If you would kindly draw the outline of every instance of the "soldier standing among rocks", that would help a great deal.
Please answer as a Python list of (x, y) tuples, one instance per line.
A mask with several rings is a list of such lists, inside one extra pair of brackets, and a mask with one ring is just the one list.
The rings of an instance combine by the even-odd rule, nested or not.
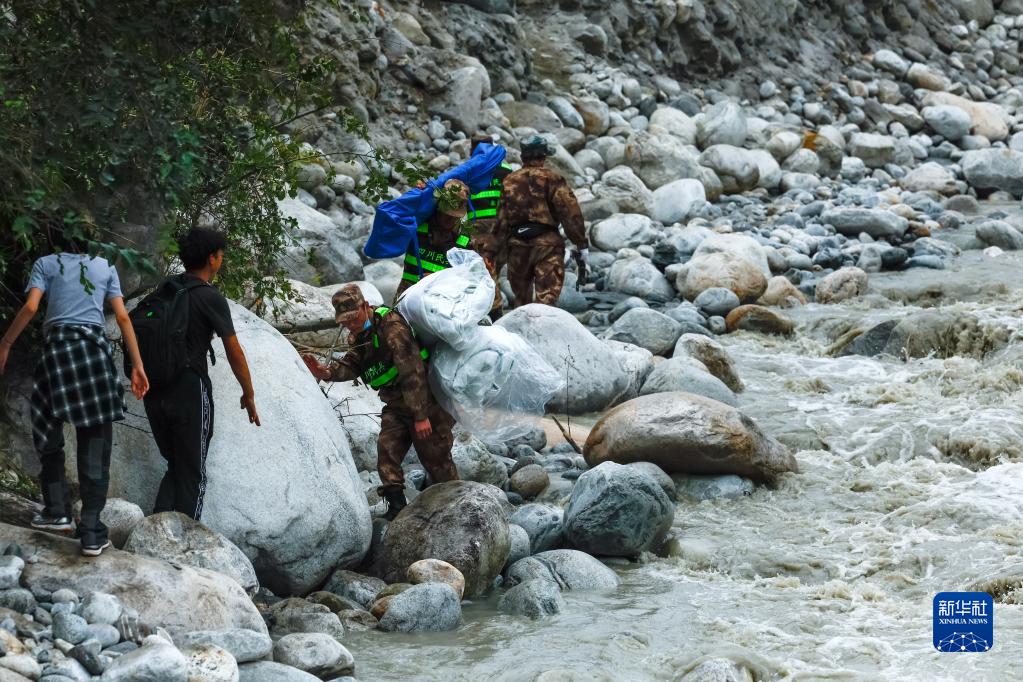
[(317, 380), (338, 382), (359, 379), (376, 390), (384, 403), (377, 448), (381, 485), (377, 492), (389, 502), (386, 518), (393, 519), (406, 504), (402, 462), (410, 446), (414, 445), (420, 461), (434, 483), (459, 479), (451, 454), (454, 419), (437, 403), (427, 384), (427, 350), (419, 346), (411, 328), (398, 312), (385, 307), (372, 310), (356, 284), (347, 284), (335, 293), (332, 300), (337, 322), (351, 333), (351, 349), (340, 359), (325, 367), (310, 355), (303, 355), (303, 360)]
[(560, 223), (577, 250), (576, 259), (580, 269), (580, 282), (585, 278), (588, 244), (582, 214), (575, 195), (564, 178), (553, 170), (545, 167), (545, 158), (552, 153), (544, 138), (535, 136), (521, 145), (523, 167), (504, 178), (496, 232), (508, 237), (508, 278), (515, 297), (515, 308), (535, 301), (540, 303), (556, 305), (563, 285), (565, 269), (565, 240), (557, 230)]
[(404, 258), (404, 271), (395, 294), (395, 302), (403, 292), (426, 276), (451, 267), (446, 256), (448, 250), (454, 247), (469, 248), (470, 238), (460, 233), (462, 221), (467, 212), (468, 186), (460, 180), (452, 179), (445, 183), (443, 189), (437, 193), (437, 209), (428, 222), (418, 226), (417, 231), (419, 251), (411, 242)]
[[(470, 196), (471, 204), (463, 222), (463, 231), (470, 236), (470, 248), (482, 256), (489, 272), (495, 283), (495, 296), (493, 305), (489, 315), (493, 322), (502, 316), (503, 300), (498, 282), (498, 274), (506, 259), (506, 236), (496, 233), (497, 217), (501, 199), (504, 178), (512, 172), (512, 167), (502, 162), (495, 171), (487, 188)], [(483, 135), (473, 136), (471, 143), (473, 152), (482, 143), (492, 143), (491, 137)]]

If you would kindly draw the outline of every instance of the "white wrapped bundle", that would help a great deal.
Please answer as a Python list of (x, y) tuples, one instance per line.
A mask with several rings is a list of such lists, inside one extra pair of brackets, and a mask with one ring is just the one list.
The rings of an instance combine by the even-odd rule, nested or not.
[(462, 349), (470, 343), (478, 323), (490, 312), (495, 293), (495, 286), (481, 256), (474, 252), (456, 248), (448, 251), (446, 255), (452, 267), (435, 273), (423, 279), (405, 291), (397, 303), (397, 309), (415, 330), (420, 342), (430, 348), (441, 341), (455, 349)]
[(546, 404), (564, 385), (564, 379), (520, 336), (501, 327), (476, 327), (467, 345), (457, 350), (445, 344), (438, 344), (432, 351), (430, 362), (430, 381), (435, 397), (465, 428), (482, 438), (499, 441), (525, 435), (544, 412)]

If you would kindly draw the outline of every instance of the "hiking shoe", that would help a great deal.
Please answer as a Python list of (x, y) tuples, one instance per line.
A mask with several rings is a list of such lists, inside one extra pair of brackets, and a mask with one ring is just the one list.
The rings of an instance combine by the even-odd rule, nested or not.
[(407, 501), (404, 492), (386, 492), (384, 496), (388, 504), (388, 510), (382, 517), (389, 521), (393, 521), (403, 508), (407, 507)]
[(87, 544), (84, 540), (81, 547), (81, 555), (89, 557), (95, 557), (100, 555), (103, 551), (111, 546), (110, 539), (99, 542), (94, 541)]
[(44, 513), (38, 513), (33, 516), (30, 524), (33, 529), (43, 530), (68, 535), (72, 534), (75, 530), (75, 526), (70, 517), (64, 516), (51, 516)]

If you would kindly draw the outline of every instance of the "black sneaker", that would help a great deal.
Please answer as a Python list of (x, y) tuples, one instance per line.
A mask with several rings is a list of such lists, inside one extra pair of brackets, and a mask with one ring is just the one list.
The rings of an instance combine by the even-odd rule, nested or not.
[(111, 546), (110, 539), (99, 542), (94, 541), (87, 545), (84, 539), (81, 548), (81, 555), (89, 557), (95, 557), (100, 555), (103, 551)]
[(43, 530), (68, 535), (72, 534), (75, 530), (75, 526), (70, 517), (62, 516), (51, 516), (44, 513), (36, 513), (30, 524), (33, 529)]
[(384, 496), (388, 503), (388, 510), (382, 517), (389, 521), (393, 521), (403, 508), (407, 507), (407, 501), (403, 491), (393, 492), (385, 493)]

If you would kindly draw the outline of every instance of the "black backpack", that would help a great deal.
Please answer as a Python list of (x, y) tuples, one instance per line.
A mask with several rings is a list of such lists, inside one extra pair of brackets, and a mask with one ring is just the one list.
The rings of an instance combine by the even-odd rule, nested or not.
[[(189, 290), (207, 284), (195, 278), (188, 278), (183, 282), (178, 278), (167, 278), (154, 291), (145, 297), (129, 315), (137, 338), (141, 357), (151, 388), (162, 388), (171, 384), (190, 366), (186, 337), (189, 319)], [(124, 357), (124, 368), (126, 375), (131, 376), (131, 361), (125, 352)]]

